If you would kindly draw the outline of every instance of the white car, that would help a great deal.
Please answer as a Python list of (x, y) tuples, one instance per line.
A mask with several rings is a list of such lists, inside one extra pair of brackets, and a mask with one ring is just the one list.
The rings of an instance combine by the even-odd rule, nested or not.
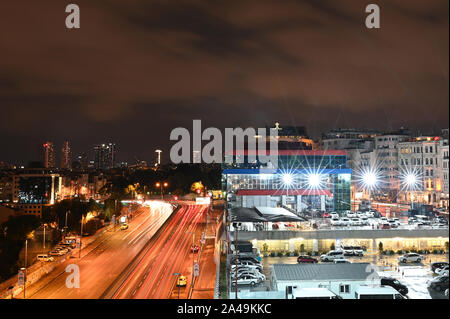
[(340, 226), (342, 224), (339, 218), (332, 217), (330, 223), (333, 226)]
[(416, 262), (418, 263), (422, 261), (424, 257), (416, 253), (409, 253), (399, 257), (398, 256), (398, 260), (403, 263), (412, 262)]
[(435, 271), (435, 273), (439, 276), (449, 276), (449, 267), (448, 265), (443, 268), (437, 268)]
[(339, 214), (335, 213), (331, 213), (330, 215), (332, 219), (339, 219), (340, 215), (339, 217)]
[(255, 285), (260, 283), (261, 281), (261, 279), (254, 277), (256, 276), (245, 275), (244, 276), (238, 277), (236, 281), (236, 279), (231, 281), (233, 286), (235, 286), (237, 281), (237, 285), (248, 285), (255, 286)]
[(370, 218), (374, 218), (375, 215), (373, 211), (369, 211), (365, 213), (366, 217)]
[(351, 222), (349, 218), (345, 218), (345, 217), (341, 219), (341, 226), (350, 226), (351, 224)]
[(347, 215), (348, 218), (353, 218), (357, 217), (357, 214), (352, 212), (348, 212)]
[[(263, 281), (267, 280), (266, 279), (265, 275), (261, 273), (257, 272), (254, 272), (249, 271), (245, 272), (241, 272), (237, 274), (238, 278), (245, 276), (249, 276), (260, 280)], [(234, 280), (235, 279), (235, 275), (233, 272), (230, 277)]]
[(362, 226), (361, 220), (358, 218), (352, 218), (351, 221), (351, 225), (354, 226)]
[(333, 250), (325, 254), (320, 256), (320, 260), (324, 262), (330, 262), (335, 260), (336, 259), (344, 259), (344, 251), (342, 250)]
[[(250, 269), (255, 270), (262, 271), (262, 266), (258, 265), (250, 265), (238, 264), (237, 268), (240, 269)], [(231, 265), (231, 269), (233, 272), (236, 267), (236, 265)]]

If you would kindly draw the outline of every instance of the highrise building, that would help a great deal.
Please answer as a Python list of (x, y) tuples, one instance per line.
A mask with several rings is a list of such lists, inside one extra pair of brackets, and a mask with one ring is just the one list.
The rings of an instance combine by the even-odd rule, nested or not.
[(46, 142), (43, 146), (43, 157), (44, 167), (47, 168), (55, 168), (56, 166), (55, 150), (54, 143), (52, 142)]
[(97, 169), (109, 169), (114, 167), (115, 166), (116, 154), (116, 144), (114, 143), (109, 143), (107, 144), (99, 144), (94, 146), (94, 167)]
[(72, 155), (70, 145), (68, 141), (65, 141), (63, 144), (61, 156), (61, 168), (64, 169), (71, 169), (72, 167)]

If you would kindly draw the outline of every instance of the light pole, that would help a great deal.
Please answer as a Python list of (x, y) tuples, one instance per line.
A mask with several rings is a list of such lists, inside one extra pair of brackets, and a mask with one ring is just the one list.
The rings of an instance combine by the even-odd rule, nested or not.
[(25, 256), (24, 279), (23, 294), (23, 298), (26, 299), (26, 290), (27, 272), (27, 263), (28, 245), (28, 237), (25, 242)]
[[(192, 256), (192, 274), (190, 290), (192, 291), (193, 288), (194, 276), (195, 259), (195, 254), (193, 251)], [(190, 232), (187, 234), (192, 234), (192, 244), (191, 251), (195, 243), (195, 232)]]
[(68, 228), (67, 224), (68, 214), (72, 213), (71, 212), (70, 210), (66, 212), (65, 215), (65, 225), (64, 230), (65, 228), (64, 236), (67, 236), (67, 232)]
[(154, 185), (158, 188), (160, 188), (161, 196), (161, 200), (164, 200), (164, 197), (163, 188), (167, 188), (168, 187), (168, 183), (166, 182), (158, 182)]
[(369, 193), (369, 209), (372, 209), (371, 198), (371, 194), (372, 188), (376, 187), (376, 186), (378, 182), (378, 177), (376, 173), (371, 171), (368, 171), (364, 173), (362, 177), (364, 186)]
[(82, 244), (83, 228), (83, 221), (84, 217), (82, 214), (81, 219), (81, 224), (80, 239), (79, 255), (79, 259), (81, 259), (81, 254)]
[(45, 253), (45, 240), (46, 230), (47, 224), (43, 224), (43, 253)]

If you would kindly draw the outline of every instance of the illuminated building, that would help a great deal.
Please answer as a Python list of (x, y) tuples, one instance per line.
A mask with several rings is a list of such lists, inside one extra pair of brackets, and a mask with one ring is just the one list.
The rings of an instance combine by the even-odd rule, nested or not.
[(43, 146), (43, 152), (44, 152), (43, 156), (44, 166), (46, 168), (55, 168), (56, 166), (55, 152), (55, 148), (53, 142), (46, 142)]
[(63, 144), (61, 155), (61, 168), (64, 169), (71, 169), (72, 167), (72, 155), (70, 146), (68, 141), (65, 141)]

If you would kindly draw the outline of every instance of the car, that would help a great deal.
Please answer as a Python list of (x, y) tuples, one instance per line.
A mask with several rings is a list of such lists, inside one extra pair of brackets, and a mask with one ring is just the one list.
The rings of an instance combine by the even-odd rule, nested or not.
[(333, 226), (338, 226), (342, 225), (342, 223), (339, 218), (333, 217), (332, 217), (330, 221), (330, 224)]
[(322, 217), (325, 218), (331, 218), (331, 214), (330, 214), (326, 212), (322, 214)]
[(363, 251), (362, 247), (358, 246), (352, 246), (353, 254), (355, 256), (363, 257), (364, 253), (364, 249)]
[(361, 222), (359, 218), (352, 218), (351, 221), (350, 225), (353, 226), (361, 226)]
[(129, 227), (130, 226), (126, 223), (123, 223), (120, 228), (122, 230), (127, 230)]
[[(238, 269), (241, 268), (255, 269), (260, 271), (261, 273), (262, 271), (262, 265), (258, 265), (248, 264), (241, 263), (237, 265)], [(232, 270), (236, 268), (236, 265), (232, 264), (231, 267)]]
[[(240, 272), (237, 277), (238, 279), (244, 277), (249, 277), (257, 279), (260, 282), (265, 281), (266, 279), (265, 275), (261, 273), (257, 272), (245, 271), (244, 272)], [(231, 275), (232, 280), (235, 280), (236, 278), (235, 274), (233, 272)]]
[(318, 261), (317, 259), (310, 256), (304, 255), (302, 255), (298, 257), (297, 260), (298, 263), (318, 263)]
[(335, 213), (332, 213), (330, 214), (331, 218), (335, 218), (339, 219), (340, 215), (339, 217), (339, 214)]
[(374, 218), (375, 216), (374, 212), (373, 211), (369, 211), (365, 213), (366, 217), (370, 218)]
[(382, 222), (386, 222), (387, 224), (388, 220), (386, 217), (381, 217), (380, 220)]
[(388, 223), (382, 223), (378, 224), (378, 229), (391, 229), (391, 225)]
[(384, 286), (390, 286), (397, 290), (400, 293), (405, 296), (408, 294), (408, 290), (407, 286), (401, 283), (401, 282), (394, 278), (386, 277), (382, 277), (381, 280), (381, 285)]
[(444, 291), (447, 289), (449, 289), (449, 276), (445, 276), (445, 275), (443, 276), (439, 276), (433, 279), (429, 284), (429, 288), (439, 291)]
[(448, 277), (449, 273), (449, 267), (448, 265), (442, 268), (438, 268), (435, 270), (435, 274), (439, 275), (437, 276), (447, 275)]
[(343, 249), (344, 255), (345, 256), (353, 256), (353, 250), (351, 246), (345, 246), (341, 245), (340, 247), (342, 251)]
[(345, 217), (341, 219), (341, 226), (350, 226), (351, 222), (349, 218), (345, 218)]
[(357, 214), (353, 212), (348, 212), (346, 216), (349, 218), (353, 218), (357, 217)]
[(412, 262), (416, 262), (418, 263), (422, 261), (424, 257), (416, 253), (409, 253), (399, 257), (398, 256), (398, 260), (403, 263)]
[(55, 250), (52, 251), (48, 254), (51, 256), (60, 256), (64, 254), (59, 251)]
[(191, 251), (192, 253), (196, 253), (199, 251), (200, 247), (197, 245), (192, 245), (191, 247)]
[(350, 263), (351, 263), (348, 259), (342, 258), (338, 259), (334, 259), (334, 264)]
[[(238, 261), (250, 261), (254, 263), (260, 263), (260, 260), (257, 259), (257, 257), (251, 256), (242, 256), (242, 254), (240, 254), (239, 258), (238, 256)], [(235, 264), (236, 258), (234, 255), (230, 260), (230, 264)]]
[(388, 222), (390, 224), (391, 228), (397, 228), (399, 227), (399, 223), (393, 219), (389, 219)]
[(54, 258), (46, 254), (39, 254), (41, 255), (37, 255), (37, 260), (43, 262), (53, 262), (54, 260)]
[(330, 251), (326, 254), (320, 256), (320, 260), (324, 262), (330, 262), (335, 260), (336, 259), (343, 259), (344, 257), (344, 251), (342, 250), (333, 250), (331, 251)]
[(434, 274), (435, 273), (436, 269), (441, 268), (441, 269), (449, 265), (449, 263), (447, 262), (435, 262), (431, 264), (431, 270)]
[(246, 276), (239, 277), (231, 282), (233, 286), (239, 285), (249, 285), (254, 286), (262, 281), (261, 280), (261, 279), (248, 275), (244, 275)]
[(181, 275), (180, 275), (177, 280), (177, 286), (180, 287), (185, 287), (187, 284), (187, 278), (185, 276)]

